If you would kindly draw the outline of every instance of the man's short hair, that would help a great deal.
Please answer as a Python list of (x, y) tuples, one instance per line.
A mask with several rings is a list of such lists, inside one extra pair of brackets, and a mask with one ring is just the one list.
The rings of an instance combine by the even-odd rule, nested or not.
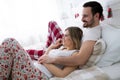
[(100, 19), (103, 15), (103, 8), (101, 4), (99, 2), (95, 1), (91, 1), (84, 3), (83, 7), (91, 7), (92, 14), (95, 15), (97, 13), (99, 13), (100, 16), (99, 17)]

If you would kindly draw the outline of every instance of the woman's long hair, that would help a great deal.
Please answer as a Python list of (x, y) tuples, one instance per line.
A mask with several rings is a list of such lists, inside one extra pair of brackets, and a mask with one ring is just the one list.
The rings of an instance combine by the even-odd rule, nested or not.
[(75, 46), (75, 48), (79, 50), (81, 46), (82, 39), (83, 35), (83, 31), (78, 27), (74, 26), (71, 26), (67, 28), (66, 27), (65, 31), (68, 30), (71, 38)]

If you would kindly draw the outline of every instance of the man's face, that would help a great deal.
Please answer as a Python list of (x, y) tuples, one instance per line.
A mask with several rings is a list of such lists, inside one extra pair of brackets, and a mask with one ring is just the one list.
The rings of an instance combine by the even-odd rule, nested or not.
[(95, 23), (94, 16), (93, 16), (91, 11), (91, 7), (84, 7), (83, 10), (82, 19), (81, 19), (83, 23), (83, 26), (84, 28), (93, 27), (94, 23)]

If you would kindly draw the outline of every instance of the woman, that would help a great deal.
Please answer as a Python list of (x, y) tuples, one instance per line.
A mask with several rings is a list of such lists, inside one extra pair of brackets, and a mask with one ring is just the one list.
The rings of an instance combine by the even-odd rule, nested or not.
[[(0, 79), (6, 80), (10, 78), (10, 77), (14, 80), (47, 80), (52, 76), (47, 76), (47, 74), (43, 71), (40, 70), (39, 67), (36, 66), (36, 64), (39, 65), (39, 60), (34, 66), (34, 64), (29, 55), (28, 54), (15, 39), (10, 38), (5, 40), (0, 47)], [(60, 49), (51, 49), (54, 48), (56, 46), (58, 46), (58, 42), (49, 47), (47, 51), (46, 50), (46, 54), (53, 54), (55, 56), (52, 52), (54, 52), (60, 56), (70, 56), (77, 55), (79, 49), (81, 44), (82, 36), (83, 34), (81, 29), (77, 27), (73, 26), (74, 27), (68, 27), (65, 31), (65, 33), (62, 41), (64, 48)], [(62, 68), (58, 67), (57, 65), (49, 64), (42, 64), (46, 67), (43, 67), (49, 70), (48, 71), (55, 76), (60, 77), (64, 77), (77, 68), (77, 66), (72, 67), (66, 66), (62, 66)], [(61, 51), (65, 52), (64, 53), (64, 55), (63, 55), (56, 53)], [(70, 54), (67, 53), (71, 52), (70, 53)], [(61, 40), (60, 41), (61, 43)]]

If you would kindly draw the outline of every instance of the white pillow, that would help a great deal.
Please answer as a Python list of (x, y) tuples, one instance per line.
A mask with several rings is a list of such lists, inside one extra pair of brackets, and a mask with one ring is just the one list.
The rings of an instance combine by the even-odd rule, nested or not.
[(93, 52), (91, 56), (88, 61), (84, 67), (85, 68), (93, 66), (100, 60), (102, 56), (106, 49), (106, 44), (104, 40), (103, 39), (99, 39), (99, 41), (98, 39), (96, 43), (95, 43)]
[(102, 37), (105, 42), (106, 42), (107, 46), (106, 50), (103, 56), (100, 61), (99, 61), (97, 65), (100, 67), (109, 66), (120, 61), (120, 29), (116, 28), (106, 24), (105, 23), (102, 27)]
[(96, 61), (95, 59), (95, 64), (100, 60), (106, 49), (106, 44), (104, 40), (103, 39), (99, 39), (99, 41), (98, 39), (94, 47), (94, 52), (92, 53), (96, 55), (97, 53), (98, 55)]

